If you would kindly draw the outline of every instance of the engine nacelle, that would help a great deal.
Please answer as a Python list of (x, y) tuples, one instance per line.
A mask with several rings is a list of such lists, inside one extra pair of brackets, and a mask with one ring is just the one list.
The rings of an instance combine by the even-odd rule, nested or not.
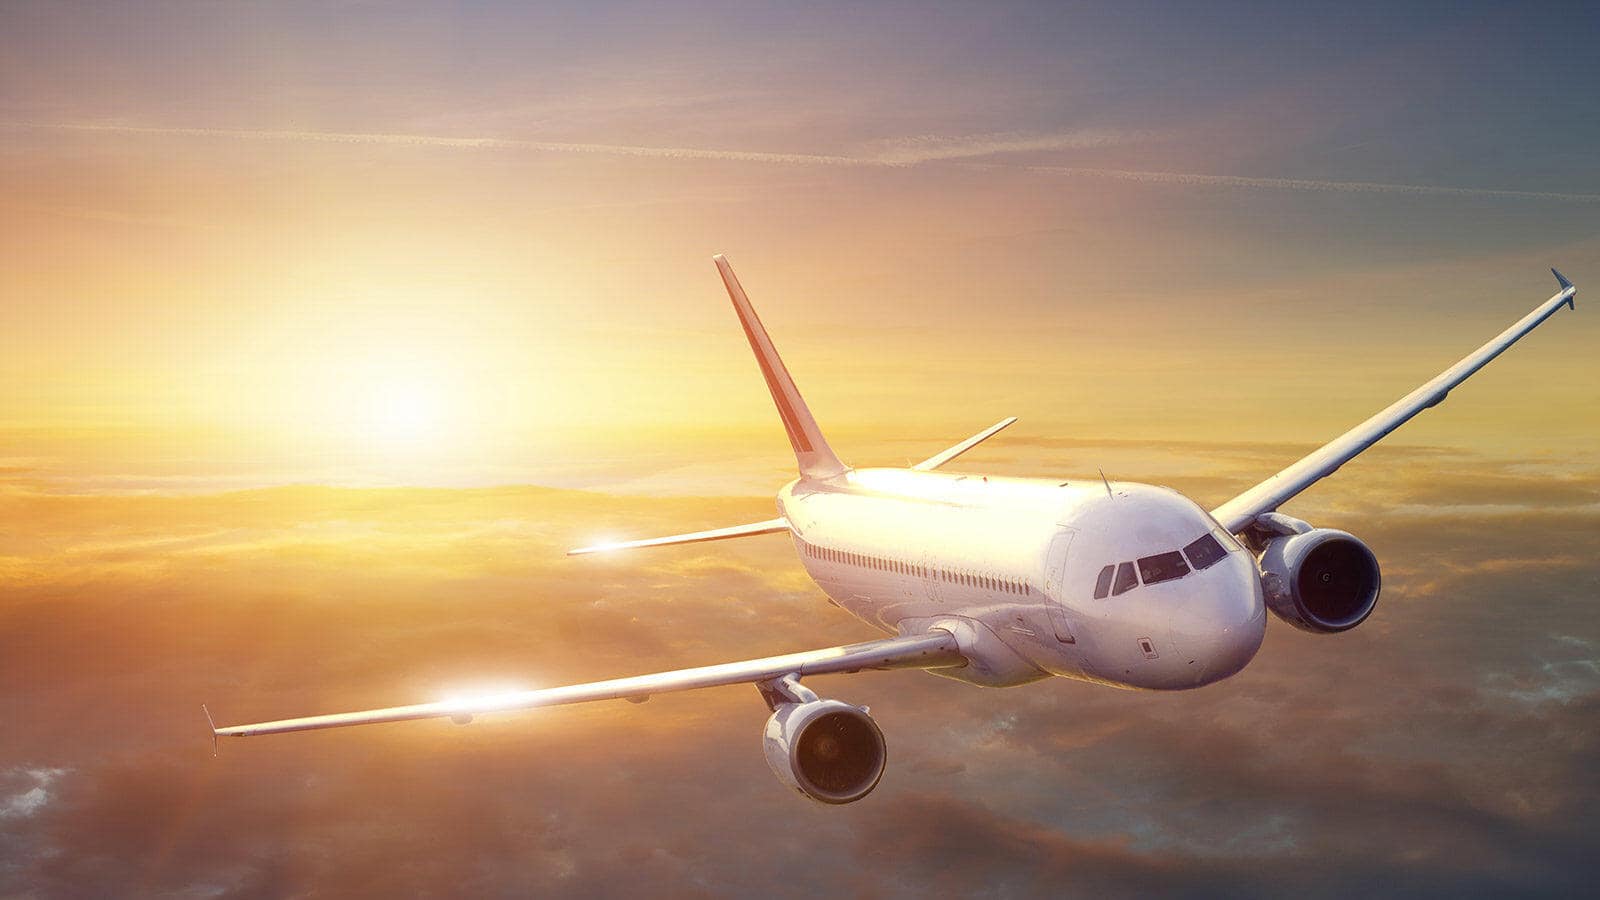
[(1266, 603), (1275, 614), (1291, 625), (1313, 633), (1332, 633), (1350, 630), (1365, 620), (1375, 608), (1381, 585), (1380, 569), (1376, 557), (1364, 543), (1346, 532), (1330, 529), (1313, 529), (1300, 533), (1270, 538), (1259, 560)]
[(876, 787), (886, 766), (886, 744), (880, 729), (864, 709), (840, 701), (819, 699), (801, 703), (779, 703), (766, 725), (763, 743), (768, 763), (781, 781), (808, 797), (827, 804), (843, 804), (861, 799)]

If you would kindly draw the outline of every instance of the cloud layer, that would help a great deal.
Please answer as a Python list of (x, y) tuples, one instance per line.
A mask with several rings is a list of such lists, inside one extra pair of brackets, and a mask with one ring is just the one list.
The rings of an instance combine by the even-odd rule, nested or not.
[[(3, 494), (0, 513), (16, 535), (4, 558), (0, 669), (8, 727), (0, 741), (0, 890), (54, 896), (513, 894), (564, 896), (633, 893), (739, 896), (772, 890), (913, 897), (933, 890), (1010, 895), (1235, 896), (1572, 892), (1596, 874), (1588, 846), (1600, 797), (1593, 718), (1600, 709), (1600, 617), (1594, 605), (1600, 514), (1590, 504), (1559, 513), (1507, 502), (1541, 479), (1501, 464), (1423, 450), (1398, 452), (1297, 511), (1363, 535), (1385, 563), (1385, 597), (1375, 618), (1352, 634), (1322, 639), (1274, 626), (1259, 659), (1238, 678), (1191, 694), (1134, 694), (1063, 682), (992, 692), (909, 672), (819, 678), (821, 693), (871, 705), (890, 739), (891, 766), (879, 791), (857, 806), (824, 809), (789, 794), (767, 773), (756, 738), (765, 711), (753, 691), (730, 689), (483, 719), (468, 728), (429, 722), (231, 742), (212, 760), (199, 703), (229, 722), (418, 701), (471, 687), (556, 684), (829, 644), (864, 637), (864, 627), (822, 603), (781, 538), (574, 561), (559, 553), (601, 527), (631, 536), (762, 516), (764, 499), (649, 499), (526, 488), (462, 490), (284, 488), (188, 497)], [(1239, 477), (1296, 448), (1237, 445)], [(1439, 469), (1455, 472), (1450, 505), (1437, 506)], [(1572, 490), (1593, 492), (1596, 474), (1569, 473)]]

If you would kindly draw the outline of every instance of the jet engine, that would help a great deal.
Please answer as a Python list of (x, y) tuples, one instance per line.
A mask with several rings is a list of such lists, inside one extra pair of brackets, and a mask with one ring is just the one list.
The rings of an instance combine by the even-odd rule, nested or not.
[(1352, 629), (1366, 619), (1375, 607), (1381, 584), (1379, 565), (1374, 554), (1362, 541), (1343, 531), (1317, 528), (1267, 539), (1259, 560), (1266, 603), (1277, 616), (1295, 627), (1314, 633), (1335, 633)]
[(777, 704), (766, 726), (763, 743), (767, 761), (780, 780), (809, 798), (828, 804), (843, 804), (861, 799), (875, 788), (886, 767), (886, 745), (881, 731), (865, 709), (835, 700), (814, 699), (807, 702)]

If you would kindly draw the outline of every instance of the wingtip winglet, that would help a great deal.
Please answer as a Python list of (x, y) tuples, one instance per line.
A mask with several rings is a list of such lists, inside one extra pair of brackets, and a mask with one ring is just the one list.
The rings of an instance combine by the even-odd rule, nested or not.
[(1554, 267), (1551, 267), (1551, 271), (1557, 280), (1562, 291), (1573, 291), (1567, 298), (1566, 303), (1569, 309), (1575, 311), (1575, 289), (1573, 283)]
[(205, 715), (210, 728), (213, 745), (213, 757), (217, 756), (219, 747), (219, 734), (213, 718), (206, 704), (202, 704), (202, 709)]

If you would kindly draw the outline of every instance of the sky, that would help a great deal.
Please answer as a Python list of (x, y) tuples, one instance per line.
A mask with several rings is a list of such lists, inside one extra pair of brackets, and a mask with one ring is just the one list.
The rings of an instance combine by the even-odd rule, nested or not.
[[(773, 891), (892, 897), (943, 889), (992, 895), (1567, 894), (1592, 881), (1600, 764), (1600, 376), (1585, 277), (1600, 270), (1600, 66), (1594, 10), (1557, 4), (990, 4), (0, 3), (0, 707), (0, 896), (743, 895)], [(1020, 422), (955, 466), (972, 472), (1153, 481), (1215, 506), (1420, 384), (1552, 294), (1559, 266), (1581, 297), (1451, 396), (1287, 509), (1370, 542), (1385, 569), (1378, 613), (1353, 633), (1317, 638), (1274, 623), (1256, 663), (1226, 683), (1170, 696), (1055, 682), (996, 692), (903, 671), (817, 679), (823, 694), (871, 705), (890, 742), (889, 774), (861, 804), (825, 810), (784, 792), (761, 761), (759, 698), (740, 688), (491, 719), (234, 742), (213, 760), (199, 703), (230, 722), (417, 702), (476, 687), (552, 685), (850, 642), (872, 633), (825, 603), (781, 537), (571, 561), (564, 547), (765, 519), (794, 461), (709, 258), (726, 252), (832, 444), (853, 465), (900, 465), (1013, 414)]]

